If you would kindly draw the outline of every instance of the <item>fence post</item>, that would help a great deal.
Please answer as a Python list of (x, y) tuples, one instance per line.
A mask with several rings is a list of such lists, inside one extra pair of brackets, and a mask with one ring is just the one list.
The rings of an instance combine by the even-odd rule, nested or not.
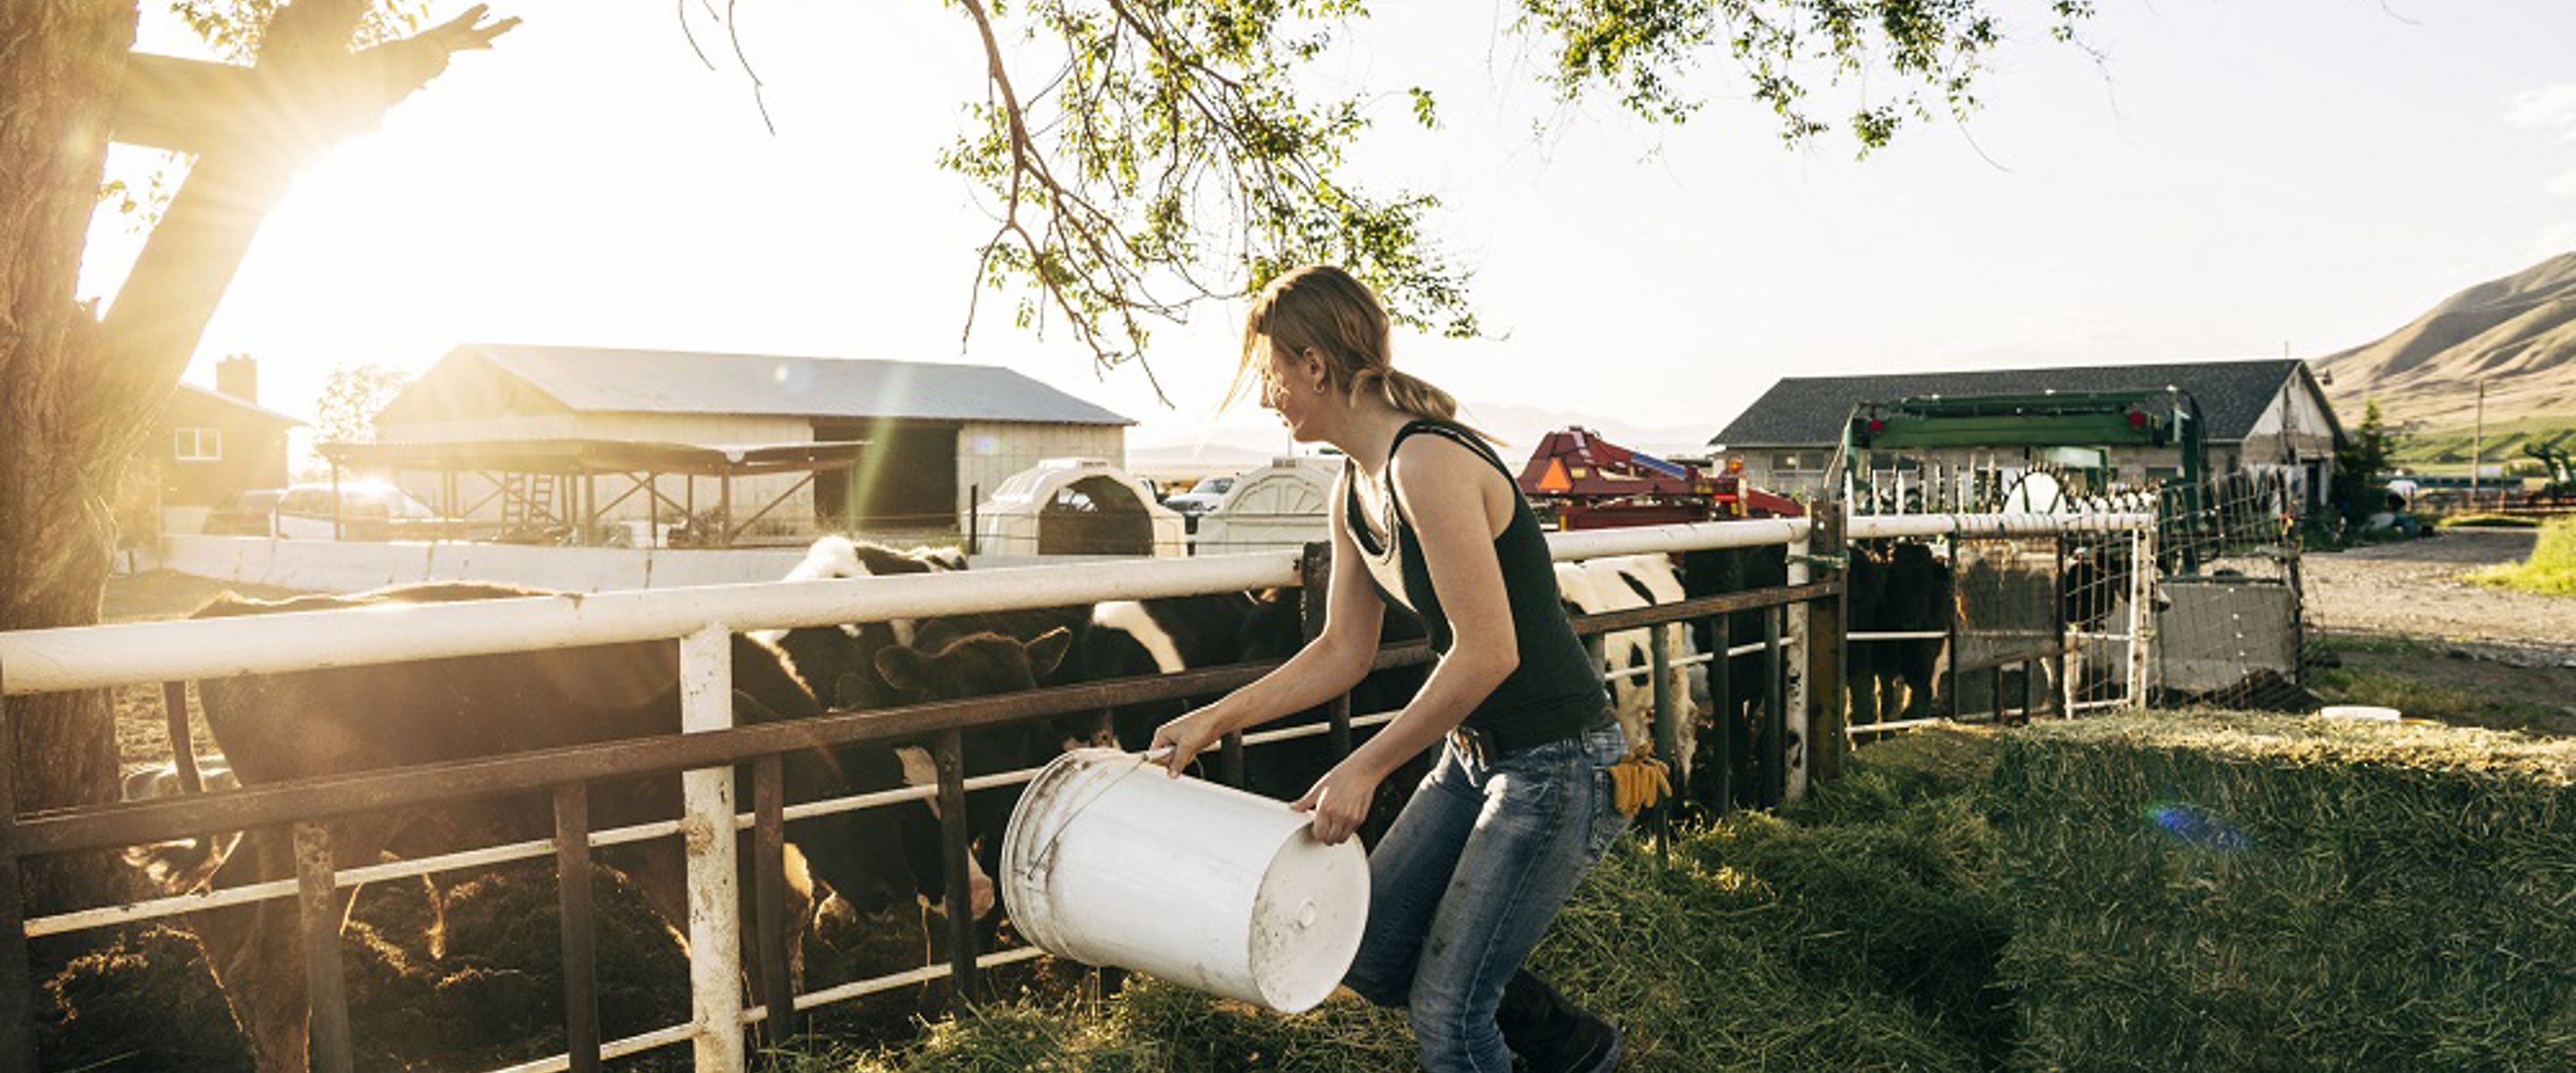
[(1720, 613), (1711, 619), (1712, 649), (1713, 655), (1709, 675), (1709, 690), (1719, 713), (1717, 724), (1721, 732), (1702, 740), (1702, 750), (1694, 759), (1695, 764), (1710, 764), (1715, 777), (1711, 794), (1717, 814), (1722, 815), (1733, 811), (1735, 804), (1733, 738), (1748, 716), (1736, 703), (1733, 683), (1731, 613)]
[(1787, 683), (1787, 645), (1784, 640), (1788, 608), (1778, 605), (1763, 608), (1764, 642), (1763, 658), (1771, 687), (1765, 691), (1762, 729), (1760, 807), (1774, 810), (1789, 800), (1791, 766), (1788, 761), (1787, 714), (1792, 698)]
[[(1650, 691), (1652, 710), (1651, 735), (1656, 756), (1663, 759), (1676, 775), (1680, 774), (1675, 696), (1668, 679), (1672, 671), (1671, 626), (1659, 624), (1649, 627)], [(1660, 860), (1668, 866), (1673, 802), (1668, 799), (1655, 810), (1654, 821)]]
[(768, 1047), (782, 1047), (794, 1033), (795, 1013), (787, 914), (788, 892), (785, 861), (783, 760), (773, 752), (753, 760), (754, 833), (751, 859), (755, 874), (754, 882), (756, 945), (760, 962), (756, 976), (757, 992), (766, 1012), (761, 1035)]
[(328, 834), (318, 823), (306, 821), (291, 825), (298, 884), (298, 908), (307, 986), (309, 1064), (316, 1073), (350, 1073), (353, 1057), (340, 952), (341, 907), (336, 898), (334, 867)]
[(35, 990), (25, 926), (23, 872), (16, 844), (17, 809), (14, 790), (16, 730), (11, 699), (0, 695), (0, 1073), (35, 1073), (38, 1069), (33, 1007)]
[(575, 782), (556, 788), (554, 806), (560, 928), (566, 1008), (566, 1038), (569, 1067), (572, 1073), (598, 1073), (602, 1064), (594, 922), (593, 880), (589, 836), (590, 826), (586, 784)]
[(2149, 606), (2154, 597), (2156, 579), (2160, 569), (2155, 541), (2155, 526), (2152, 522), (2132, 531), (2132, 540), (2128, 626), (2128, 659), (2125, 678), (2131, 707), (2146, 708), (2149, 702), (2150, 643), (2155, 632), (2154, 619)]
[(1946, 673), (1949, 701), (1949, 716), (1954, 720), (1964, 720), (1967, 714), (1962, 690), (1964, 679), (1961, 669), (1962, 657), (1962, 620), (1964, 612), (1959, 599), (1960, 541), (1955, 529), (1943, 537), (1949, 560), (1948, 578), (1950, 590), (1944, 603), (1946, 611)]
[[(686, 853), (688, 927), (696, 1073), (741, 1073), (744, 1067), (742, 1016), (741, 927), (738, 890), (733, 770), (728, 766), (682, 773), (685, 808), (680, 830)], [(717, 623), (679, 638), (683, 732), (698, 733), (730, 728), (733, 722), (730, 629)]]
[[(1809, 603), (1806, 635), (1808, 644), (1805, 680), (1809, 683), (1810, 706), (1807, 711), (1811, 782), (1824, 783), (1840, 777), (1849, 744), (1844, 682), (1847, 664), (1847, 593), (1838, 588), (1836, 596)], [(1816, 512), (1812, 541), (1816, 555), (1832, 559), (1847, 555), (1846, 511), (1828, 503)], [(1848, 584), (1847, 568), (1829, 566), (1828, 576)]]
[(978, 1000), (976, 922), (972, 911), (969, 872), (968, 818), (964, 780), (962, 731), (950, 729), (939, 732), (934, 751), (943, 871), (945, 879), (952, 998), (960, 1009)]
[[(1321, 633), (1327, 619), (1331, 570), (1331, 547), (1328, 542), (1316, 541), (1302, 545), (1300, 560), (1300, 621), (1302, 638), (1310, 642)], [(1352, 749), (1351, 706), (1350, 695), (1346, 690), (1327, 703), (1329, 749), (1337, 760), (1348, 756)]]
[(2062, 719), (2072, 717), (2076, 686), (2068, 674), (2070, 666), (2069, 646), (2074, 640), (2070, 635), (2067, 612), (2069, 592), (2067, 584), (2067, 546), (2072, 534), (2061, 528), (2052, 539), (2055, 558), (2054, 587), (2055, 601), (2051, 614), (2056, 626), (2055, 651), (2049, 661), (2055, 677), (2052, 701), (2055, 716)]
[[(1778, 702), (1782, 772), (1771, 788), (1778, 795), (1769, 803), (1774, 806), (1803, 797), (1811, 774), (1810, 767), (1817, 748), (1811, 714), (1817, 701), (1809, 667), (1810, 635), (1809, 605), (1804, 601), (1775, 610), (1772, 620), (1783, 635), (1781, 644), (1770, 653), (1776, 687), (1787, 694)], [(1786, 583), (1794, 587), (1808, 583), (1813, 575), (1810, 559), (1815, 547), (1814, 529), (1828, 525), (1824, 517), (1831, 512), (1830, 506), (1811, 511), (1810, 538), (1793, 542), (1787, 548)], [(1787, 727), (1794, 717), (1803, 749), (1793, 755), (1789, 753)]]

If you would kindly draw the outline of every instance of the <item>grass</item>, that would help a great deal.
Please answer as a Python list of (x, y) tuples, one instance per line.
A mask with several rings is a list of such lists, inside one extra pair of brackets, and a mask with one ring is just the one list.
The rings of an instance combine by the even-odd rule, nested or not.
[(2441, 528), (2534, 529), (2541, 527), (2542, 519), (2522, 516), (2477, 513), (2443, 517), (2434, 524)]
[[(2505, 421), (2490, 421), (2486, 427), (2483, 458), (2487, 463), (2506, 462), (2525, 457), (2525, 447), (2533, 442), (2562, 449), (2576, 448), (2576, 419), (2553, 417), (2528, 417)], [(2474, 427), (2457, 427), (2409, 433), (2399, 437), (2392, 461), (2438, 473), (2455, 468), (2463, 472), (2478, 442)]]
[[(2563, 911), (2576, 884), (2576, 744), (2464, 729), (2209, 713), (2109, 716), (2001, 732), (1936, 729), (1862, 749), (1845, 777), (1778, 816), (1744, 814), (1676, 836), (1665, 857), (1648, 838), (1628, 838), (1580, 889), (1533, 960), (1540, 969), (1628, 1032), (1627, 1071), (1865, 1070), (1869, 1071), (2566, 1069), (2576, 1057), (2576, 920)], [(1305, 1015), (1278, 1015), (1140, 978), (1105, 998), (1026, 996), (933, 1023), (910, 1044), (784, 1055), (788, 1073), (1375, 1073), (1413, 1068), (1412, 1039), (1401, 1015), (1342, 996)]]
[[(1667, 866), (1648, 838), (1626, 838), (1577, 893), (1533, 959), (1539, 969), (1589, 1006), (1613, 1013), (1628, 1034), (1626, 1070), (1722, 1073), (1793, 1068), (1974, 1073), (1999, 1068), (2009, 1046), (2010, 1012), (1989, 981), (2010, 927), (2003, 906), (1992, 897), (1993, 841), (1981, 805), (1991, 734), (1937, 731), (1871, 748), (1844, 779), (1783, 817), (1745, 814), (1676, 837)], [(886, 1049), (820, 1049), (786, 1056), (788, 1073), (1256, 1073), (1376, 1073), (1414, 1068), (1414, 1039), (1402, 1015), (1344, 995), (1305, 1015), (1278, 1015), (1139, 977), (1101, 1001), (1029, 995), (934, 1024), (916, 1042)]]
[(2576, 595), (2576, 519), (2559, 519), (2542, 528), (2531, 554), (2524, 562), (2486, 568), (2470, 575), (2471, 580), (2483, 584), (2548, 595)]
[(2017, 1067), (2031, 1069), (2495, 1070), (2566, 1069), (2576, 1062), (2576, 976), (2563, 961), (2576, 946), (2576, 922), (2557, 909), (2576, 887), (2576, 743), (2457, 728), (2218, 713), (2154, 714), (2036, 725), (2005, 739), (1992, 790), (2016, 926), (2001, 978), (2018, 991)]

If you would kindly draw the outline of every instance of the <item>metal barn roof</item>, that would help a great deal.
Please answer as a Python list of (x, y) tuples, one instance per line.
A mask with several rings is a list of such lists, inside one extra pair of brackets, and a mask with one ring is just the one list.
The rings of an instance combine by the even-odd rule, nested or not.
[(1106, 425), (1130, 425), (1134, 421), (1003, 367), (885, 360), (494, 344), (463, 344), (450, 351), (440, 363), (480, 359), (578, 411), (916, 419)]
[(2031, 394), (2044, 392), (2161, 390), (2171, 385), (2189, 393), (2201, 408), (2208, 440), (2243, 441), (2290, 378), (2306, 375), (2304, 363), (2293, 358), (2238, 361), (1783, 378), (1709, 442), (1721, 446), (1824, 445), (1840, 442), (1843, 424), (1857, 403), (1931, 395)]

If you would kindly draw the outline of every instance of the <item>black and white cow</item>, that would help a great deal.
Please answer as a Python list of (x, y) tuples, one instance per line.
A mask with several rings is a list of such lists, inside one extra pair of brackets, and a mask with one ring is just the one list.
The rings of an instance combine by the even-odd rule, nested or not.
[[(1693, 620), (1690, 629), (1695, 649), (1725, 660), (1727, 689), (1724, 696), (1712, 696), (1698, 731), (1705, 745), (1713, 749), (1722, 734), (1728, 764), (1696, 764), (1689, 774), (1683, 794), (1685, 801), (1710, 810), (1759, 804), (1762, 749), (1795, 749), (1797, 741), (1767, 742), (1763, 712), (1775, 685), (1769, 662), (1760, 651), (1736, 655), (1721, 654), (1713, 620)], [(1685, 595), (1695, 598), (1781, 587), (1788, 583), (1786, 545), (1694, 550), (1681, 554), (1681, 574)], [(1725, 648), (1732, 649), (1760, 642), (1765, 636), (1764, 620), (1774, 611), (1765, 608), (1719, 616), (1727, 628)], [(1796, 735), (1795, 719), (1786, 733)]]
[[(1847, 582), (1848, 631), (1855, 633), (1920, 633), (1947, 632), (1952, 604), (1950, 569), (1926, 543), (1902, 541), (1883, 547), (1855, 543), (1850, 549)], [(1936, 714), (1936, 677), (1948, 640), (1936, 638), (1849, 641), (1846, 673), (1850, 725), (1861, 726), (1892, 718), (1919, 719)]]
[[(1575, 614), (1594, 614), (1675, 603), (1685, 599), (1685, 590), (1669, 556), (1658, 553), (1604, 558), (1555, 564), (1561, 598)], [(1653, 681), (1651, 675), (1651, 635), (1646, 628), (1610, 632), (1601, 636), (1601, 649), (1612, 709), (1631, 745), (1653, 742)], [(1678, 622), (1652, 628), (1664, 631), (1670, 662), (1664, 683), (1676, 702), (1676, 756), (1670, 757), (1677, 786), (1685, 785), (1698, 748), (1697, 733), (1706, 687), (1693, 688), (1691, 670), (1682, 663), (1696, 648), (1687, 628)]]

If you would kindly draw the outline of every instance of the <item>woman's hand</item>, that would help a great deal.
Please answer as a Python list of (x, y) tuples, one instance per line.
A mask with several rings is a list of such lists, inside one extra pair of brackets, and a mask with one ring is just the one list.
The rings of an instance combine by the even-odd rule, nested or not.
[(1315, 838), (1328, 845), (1337, 845), (1351, 836), (1367, 816), (1382, 777), (1348, 758), (1324, 775), (1304, 796), (1290, 806), (1294, 812), (1312, 812), (1310, 828)]
[[(1148, 760), (1166, 766), (1169, 777), (1179, 777), (1198, 755), (1222, 737), (1214, 707), (1196, 709), (1166, 722), (1157, 728), (1147, 752)], [(1160, 757), (1153, 755), (1159, 750), (1169, 750)]]

